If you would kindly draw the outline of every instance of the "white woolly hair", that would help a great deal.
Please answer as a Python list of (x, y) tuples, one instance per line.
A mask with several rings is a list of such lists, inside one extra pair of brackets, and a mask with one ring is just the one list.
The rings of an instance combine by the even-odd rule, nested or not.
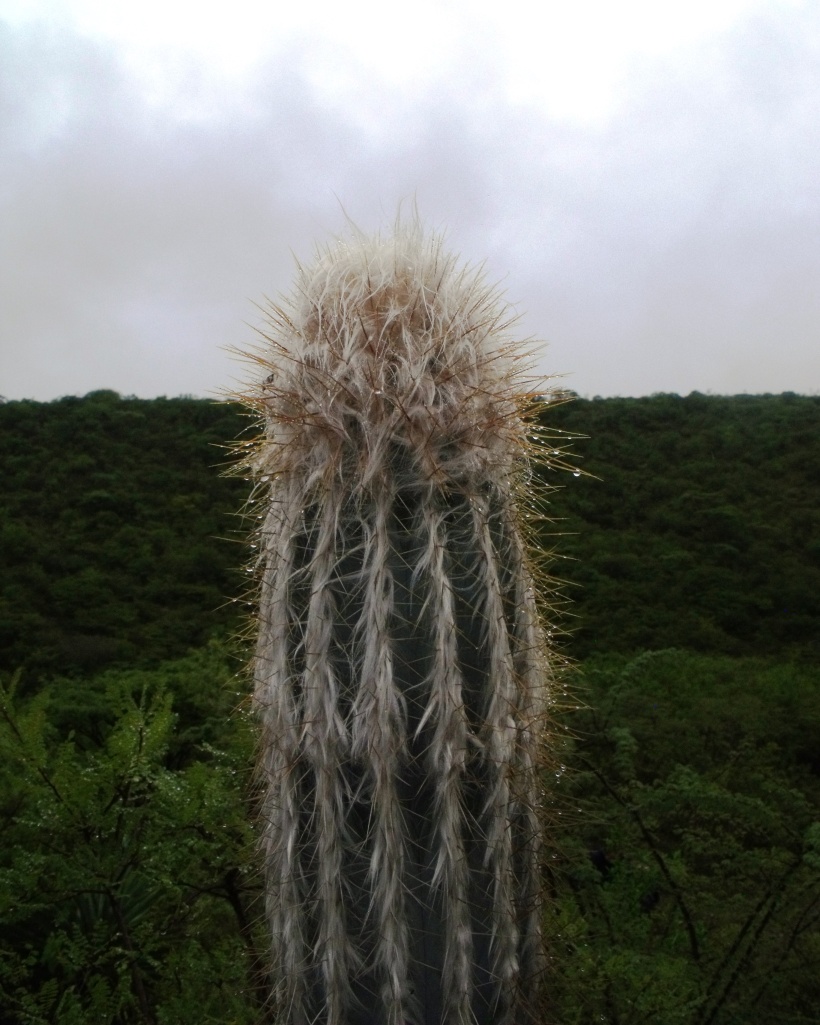
[[(255, 700), (262, 723), (263, 840), (275, 1005), (287, 1025), (366, 1023), (393, 1025), (529, 1022), (541, 962), (539, 925), (540, 763), (551, 670), (522, 528), (521, 495), (532, 488), (529, 465), (538, 429), (531, 416), (539, 384), (529, 377), (530, 351), (510, 337), (510, 311), (477, 271), (466, 268), (414, 222), (386, 237), (355, 235), (320, 251), (311, 266), (299, 267), (294, 293), (269, 310), (269, 328), (254, 359), (264, 376), (241, 398), (264, 417), (265, 431), (243, 456), (256, 481), (262, 525), (258, 533), (259, 629), (255, 660)], [(428, 933), (441, 934), (439, 959), (431, 964), (419, 945), (419, 914)]]
[[(437, 237), (426, 238), (416, 223), (386, 238), (357, 236), (321, 250), (313, 264), (299, 268), (294, 294), (270, 310), (270, 347), (265, 356), (271, 372), (261, 388), (273, 446), (264, 450), (274, 473), (296, 464), (324, 475), (354, 443), (363, 462), (358, 468), (361, 484), (368, 484), (392, 443), (410, 451), (428, 480), (463, 480), (506, 473), (519, 457), (522, 426), (518, 416), (522, 396), (534, 390), (527, 376), (530, 353), (511, 343), (507, 331), (513, 319), (495, 292), (483, 284), (480, 271), (462, 268)], [(358, 445), (354, 427), (366, 431), (366, 444)]]

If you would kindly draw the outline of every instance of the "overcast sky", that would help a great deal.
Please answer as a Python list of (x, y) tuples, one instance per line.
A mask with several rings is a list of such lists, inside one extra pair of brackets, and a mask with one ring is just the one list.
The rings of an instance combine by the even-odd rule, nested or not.
[(246, 373), (223, 349), (252, 345), (257, 302), (290, 288), (294, 256), (308, 260), (315, 244), (344, 230), (346, 215), (367, 231), (392, 224), (399, 204), (412, 208), (470, 262), (482, 262), (521, 316), (521, 333), (544, 341), (539, 369), (582, 395), (642, 395), (657, 392), (820, 392), (820, 3), (794, 0), (695, 0), (666, 4), (651, 0), (485, 3), (478, 0), (400, 3), (234, 0), (221, 4), (175, 0), (0, 0), (0, 395), (44, 399), (109, 387), (128, 395), (216, 395)]

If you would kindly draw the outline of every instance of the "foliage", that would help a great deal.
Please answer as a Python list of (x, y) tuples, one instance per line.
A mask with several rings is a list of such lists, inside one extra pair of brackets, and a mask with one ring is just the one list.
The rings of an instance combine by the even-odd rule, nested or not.
[(820, 725), (820, 673), (810, 670), (751, 661), (698, 656), (675, 650), (643, 654), (631, 661), (609, 657), (589, 662), (583, 671), (591, 705), (571, 715), (575, 739), (564, 784), (563, 813), (573, 821), (549, 875), (554, 893), (548, 916), (553, 948), (553, 992), (557, 1020), (566, 1025), (577, 1023), (719, 1025), (758, 1021), (820, 1022), (820, 779), (816, 742)]
[[(678, 647), (734, 655), (788, 653), (814, 657), (820, 645), (820, 514), (816, 497), (820, 476), (820, 399), (793, 395), (716, 397), (693, 394), (687, 397), (578, 400), (548, 410), (547, 420), (578, 453), (577, 462), (590, 476), (549, 473), (554, 521), (544, 546), (558, 548), (552, 571), (566, 581), (571, 604), (569, 653), (580, 658), (596, 652)], [(241, 625), (244, 548), (223, 538), (243, 539), (247, 531), (237, 514), (247, 497), (247, 483), (218, 474), (231, 457), (221, 447), (250, 429), (238, 406), (191, 399), (124, 400), (111, 391), (49, 403), (9, 402), (0, 407), (0, 670), (26, 669), (21, 686), (28, 691), (49, 674), (89, 676), (110, 665), (143, 665), (180, 657), (215, 634), (228, 635)]]
[[(0, 1016), (3, 1025), (47, 1025), (206, 1022), (258, 1022), (264, 1001), (263, 940), (257, 932), (258, 888), (253, 861), (254, 837), (247, 818), (247, 776), (252, 756), (251, 735), (243, 715), (228, 713), (235, 699), (225, 653), (214, 645), (210, 650), (152, 672), (109, 673), (93, 685), (99, 714), (90, 733), (56, 728), (67, 715), (59, 680), (31, 701), (17, 702), (12, 685), (3, 690), (0, 702), (0, 811), (4, 839), (0, 868)], [(205, 699), (180, 732), (173, 709), (181, 683), (197, 683)]]
[[(547, 870), (554, 1021), (564, 1025), (820, 1023), (820, 787), (818, 654), (820, 399), (795, 396), (694, 396), (576, 401), (550, 411), (549, 420), (579, 452), (578, 464), (594, 476), (558, 477), (551, 504), (559, 558), (553, 565), (574, 604), (569, 652), (584, 660), (578, 689), (586, 704), (563, 720), (569, 742), (556, 783), (558, 836)], [(247, 428), (236, 407), (188, 399), (143, 401), (100, 392), (50, 403), (12, 402), (0, 406), (0, 676), (5, 682), (0, 721), (0, 1025), (254, 1023), (264, 1020), (260, 917), (248, 777), (254, 742), (228, 651), (218, 638), (240, 629), (243, 549), (219, 538), (241, 535), (246, 483), (218, 477), (222, 444)]]
[[(705, 656), (675, 650), (587, 660), (577, 690), (588, 702), (563, 715), (570, 734), (554, 788), (556, 839), (545, 877), (550, 894), (546, 916), (552, 961), (552, 1022), (575, 1025), (596, 1021), (620, 1025), (732, 1025), (768, 1020), (790, 1025), (818, 1023), (820, 948), (820, 773), (816, 741), (820, 727), (818, 670), (786, 663)], [(0, 1018), (3, 1025), (90, 1022), (112, 1025), (224, 1022), (252, 1025), (265, 1019), (260, 886), (255, 874), (247, 779), (254, 744), (228, 654), (220, 644), (154, 670), (110, 671), (86, 683), (91, 710), (86, 729), (77, 680), (56, 680), (34, 698), (18, 698), (6, 687), (0, 717), (0, 810), (4, 839), (0, 864)]]
[(230, 633), (237, 620), (223, 606), (241, 591), (237, 568), (245, 553), (217, 538), (236, 533), (238, 512), (243, 500), (244, 482), (222, 478), (216, 465), (229, 457), (217, 447), (235, 437), (245, 424), (234, 406), (190, 399), (122, 400), (116, 393), (103, 391), (50, 403), (12, 402), (0, 405), (0, 477), (5, 481), (0, 498), (0, 669), (27, 668), (21, 685), (29, 689), (45, 674), (91, 674), (108, 665), (144, 664), (180, 656), (215, 633)]
[(551, 501), (561, 560), (553, 571), (568, 581), (574, 616), (571, 649), (576, 658), (599, 652), (627, 652), (674, 647), (734, 655), (792, 653), (816, 658), (820, 643), (820, 397), (780, 395), (718, 397), (694, 393), (688, 396), (658, 395), (647, 398), (577, 400), (550, 410), (548, 420), (574, 448), (586, 474), (570, 484), (556, 474), (546, 474), (560, 488)]

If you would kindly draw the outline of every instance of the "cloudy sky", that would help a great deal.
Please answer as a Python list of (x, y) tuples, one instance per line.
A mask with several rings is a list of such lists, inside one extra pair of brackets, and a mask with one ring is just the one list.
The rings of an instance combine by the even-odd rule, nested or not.
[(583, 395), (641, 395), (656, 392), (820, 392), (820, 3), (795, 0), (573, 0), (443, 0), (388, 4), (383, 0), (235, 0), (218, 4), (200, 0), (0, 0), (0, 395), (44, 399), (109, 387), (128, 395), (215, 395), (246, 372), (223, 350), (252, 344), (258, 302), (290, 288), (294, 258), (309, 259), (315, 243), (345, 230), (346, 216), (367, 231), (392, 224), (399, 204), (412, 208), (470, 262), (482, 262), (521, 317), (521, 334), (544, 340), (540, 370)]

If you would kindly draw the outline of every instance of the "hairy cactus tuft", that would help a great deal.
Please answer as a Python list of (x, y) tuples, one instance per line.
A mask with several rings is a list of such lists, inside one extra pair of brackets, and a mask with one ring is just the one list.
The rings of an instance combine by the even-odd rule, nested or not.
[(544, 400), (529, 374), (531, 354), (511, 338), (509, 311), (477, 271), (465, 267), (413, 223), (387, 237), (355, 235), (321, 250), (312, 265), (299, 267), (294, 293), (269, 310), (269, 328), (254, 359), (263, 372), (242, 399), (261, 414), (265, 431), (243, 456), (253, 475), (260, 517), (258, 533), (259, 621), (254, 668), (256, 705), (262, 726), (263, 848), (275, 1008), (286, 1025), (516, 1025), (533, 1019), (542, 961), (539, 925), (542, 759), (552, 669), (525, 540), (534, 482), (529, 466), (541, 440), (534, 417)]

